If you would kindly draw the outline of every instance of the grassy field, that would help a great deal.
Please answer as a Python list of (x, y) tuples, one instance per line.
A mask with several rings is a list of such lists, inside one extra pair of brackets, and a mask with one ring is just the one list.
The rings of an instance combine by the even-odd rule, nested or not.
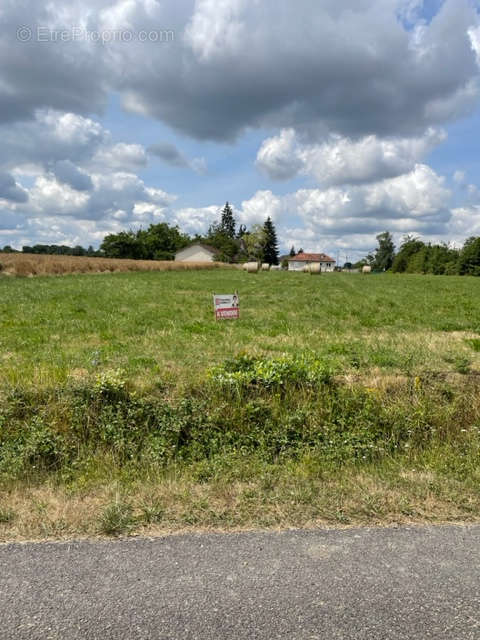
[[(209, 272), (183, 272), (120, 274), (104, 276), (66, 276), (62, 278), (0, 279), (1, 370), (0, 384), (33, 384), (37, 386), (65, 383), (71, 376), (91, 375), (100, 369), (121, 367), (137, 385), (148, 386), (160, 380), (179, 384), (205, 374), (208, 367), (242, 351), (273, 356), (311, 351), (330, 362), (339, 373), (363, 376), (417, 374), (427, 371), (458, 372), (480, 370), (480, 279), (453, 277), (401, 276), (362, 276), (355, 274), (329, 274), (322, 277), (280, 272), (252, 274), (235, 271), (216, 270)], [(236, 291), (241, 295), (241, 318), (239, 322), (214, 322), (212, 294)]]
[[(249, 274), (235, 270), (127, 273), (28, 278), (0, 278), (0, 540), (116, 533), (341, 524), (476, 520), (480, 517), (480, 278), (335, 274), (318, 276), (280, 272)], [(214, 322), (212, 293), (240, 292), (241, 320)]]

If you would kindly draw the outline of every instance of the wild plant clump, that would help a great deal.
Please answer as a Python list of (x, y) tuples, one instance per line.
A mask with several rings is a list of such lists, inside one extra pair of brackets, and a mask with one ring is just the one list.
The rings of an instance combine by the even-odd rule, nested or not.
[(223, 386), (241, 388), (256, 387), (284, 389), (288, 387), (300, 387), (304, 386), (313, 387), (329, 383), (332, 378), (332, 372), (330, 366), (321, 360), (303, 355), (297, 357), (285, 356), (277, 358), (263, 358), (250, 356), (246, 354), (242, 354), (212, 369), (209, 375), (213, 382)]
[(123, 369), (116, 369), (114, 370), (107, 370), (96, 375), (94, 386), (94, 390), (100, 394), (112, 394), (124, 392), (127, 382)]
[(226, 460), (235, 455), (252, 456), (269, 464), (308, 454), (328, 464), (363, 463), (401, 454), (415, 455), (427, 448), (448, 443), (459, 451), (454, 464), (460, 465), (478, 455), (480, 447), (480, 406), (478, 389), (447, 388), (443, 382), (416, 377), (402, 383), (394, 391), (356, 384), (351, 385), (335, 380), (325, 362), (312, 356), (264, 358), (242, 354), (211, 371), (205, 380), (176, 397), (166, 397), (164, 392), (141, 394), (131, 388), (125, 372), (117, 369), (98, 373), (93, 379), (50, 390), (36, 391), (16, 390), (3, 394), (0, 404), (0, 478), (43, 478), (52, 473), (74, 474), (95, 461), (118, 471), (128, 465), (153, 465), (157, 468), (171, 464), (186, 466), (213, 460)]

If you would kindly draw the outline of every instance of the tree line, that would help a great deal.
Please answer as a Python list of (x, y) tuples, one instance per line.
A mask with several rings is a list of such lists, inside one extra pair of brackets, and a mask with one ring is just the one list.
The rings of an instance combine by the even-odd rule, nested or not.
[(394, 273), (407, 273), (445, 275), (469, 275), (480, 276), (480, 237), (469, 237), (461, 248), (457, 248), (445, 243), (436, 244), (423, 241), (412, 235), (405, 235), (397, 251), (390, 233), (386, 231), (376, 236), (378, 245), (374, 252), (369, 254), (353, 266), (358, 268), (368, 264), (375, 271), (390, 271)]
[[(99, 250), (95, 250), (90, 246), (87, 250), (80, 246), (72, 247), (53, 245), (43, 245), (23, 246), (21, 252), (39, 254), (84, 256), (152, 260), (174, 260), (176, 252), (194, 243), (206, 244), (217, 250), (219, 261), (231, 263), (236, 262), (259, 261), (277, 265), (279, 256), (276, 229), (270, 217), (266, 219), (263, 225), (255, 224), (248, 230), (244, 224), (238, 227), (231, 207), (227, 201), (221, 213), (219, 220), (210, 227), (205, 235), (196, 234), (192, 237), (184, 233), (176, 226), (172, 226), (167, 223), (151, 224), (148, 229), (130, 230), (105, 236)], [(7, 253), (18, 252), (7, 245), (2, 250)]]
[(3, 253), (27, 253), (32, 254), (55, 255), (77, 256), (100, 257), (104, 255), (100, 250), (96, 250), (90, 245), (87, 249), (79, 245), (72, 247), (64, 245), (56, 245), (36, 244), (32, 246), (23, 246), (20, 252), (9, 245), (5, 245), (0, 251)]

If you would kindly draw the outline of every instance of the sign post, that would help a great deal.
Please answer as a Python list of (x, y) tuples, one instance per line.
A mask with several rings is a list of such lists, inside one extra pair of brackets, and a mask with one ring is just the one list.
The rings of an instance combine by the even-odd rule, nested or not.
[(233, 294), (213, 294), (215, 315), (215, 320), (224, 319), (239, 319), (239, 300), (238, 291)]

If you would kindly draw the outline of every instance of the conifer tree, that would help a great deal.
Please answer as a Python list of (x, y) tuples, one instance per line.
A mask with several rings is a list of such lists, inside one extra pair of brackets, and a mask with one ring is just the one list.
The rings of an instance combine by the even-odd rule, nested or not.
[(219, 231), (229, 238), (234, 239), (235, 237), (235, 227), (236, 225), (232, 210), (227, 200), (223, 210), (222, 211), (220, 226)]
[(265, 235), (265, 240), (263, 252), (263, 261), (269, 264), (274, 265), (278, 265), (278, 259), (279, 255), (278, 248), (278, 242), (275, 228), (273, 223), (270, 217), (268, 217), (264, 224), (263, 230)]

